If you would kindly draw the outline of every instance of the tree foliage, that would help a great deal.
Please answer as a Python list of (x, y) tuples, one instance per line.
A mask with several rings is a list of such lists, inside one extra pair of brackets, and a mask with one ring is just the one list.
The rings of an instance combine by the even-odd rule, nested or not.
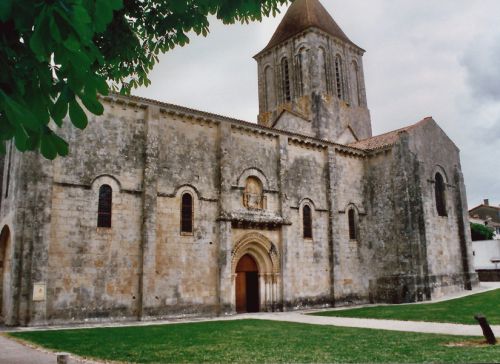
[(487, 226), (480, 224), (474, 223), (470, 223), (472, 240), (474, 241), (483, 240), (489, 240), (493, 239), (494, 234), (494, 230), (491, 228)]
[(107, 95), (110, 89), (126, 94), (136, 87), (150, 84), (148, 74), (158, 60), (158, 56), (178, 45), (183, 46), (189, 42), (188, 33), (192, 31), (199, 35), (207, 36), (209, 29), (208, 15), (214, 15), (225, 23), (244, 22), (259, 20), (264, 16), (275, 15), (279, 6), (290, 0), (0, 0), (0, 152), (5, 152), (5, 141), (13, 139), (19, 151), (38, 150), (47, 158), (53, 159), (58, 155), (68, 155), (68, 143), (55, 133), (68, 114), (72, 124), (79, 129), (84, 129), (88, 122), (86, 111), (98, 115), (103, 114), (103, 107), (97, 95)]

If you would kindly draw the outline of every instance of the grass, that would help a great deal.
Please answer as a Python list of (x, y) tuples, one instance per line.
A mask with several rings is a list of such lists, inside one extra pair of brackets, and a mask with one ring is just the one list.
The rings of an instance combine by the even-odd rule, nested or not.
[(489, 323), (493, 325), (500, 325), (500, 289), (456, 299), (434, 303), (368, 307), (335, 311), (319, 312), (311, 315), (362, 318), (389, 319), (412, 321), (420, 321), (439, 322), (469, 324), (478, 324), (474, 319), (474, 314), (481, 313), (487, 317)]
[(497, 362), (500, 357), (500, 345), (480, 347), (449, 347), (445, 344), (464, 342), (472, 339), (461, 337), (349, 328), (256, 320), (236, 320), (172, 325), (45, 331), (10, 333), (13, 337), (31, 342), (54, 350), (69, 352), (88, 358), (143, 363), (217, 363), (224, 362), (247, 363), (280, 363), (291, 362), (312, 363), (337, 362), (348, 363), (359, 362), (382, 363), (422, 363)]

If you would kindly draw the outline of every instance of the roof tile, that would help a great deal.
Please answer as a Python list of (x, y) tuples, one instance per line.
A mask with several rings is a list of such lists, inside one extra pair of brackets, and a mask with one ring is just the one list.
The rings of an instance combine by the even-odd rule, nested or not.
[(295, 0), (289, 8), (268, 44), (259, 54), (281, 43), (303, 31), (311, 27), (315, 27), (320, 29), (331, 35), (359, 48), (359, 47), (352, 42), (333, 19), (328, 12), (318, 0)]

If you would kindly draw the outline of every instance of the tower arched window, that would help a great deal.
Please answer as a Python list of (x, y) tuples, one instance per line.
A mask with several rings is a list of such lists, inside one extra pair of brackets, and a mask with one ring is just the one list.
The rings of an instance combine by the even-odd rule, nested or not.
[(297, 90), (298, 96), (302, 96), (304, 93), (304, 85), (303, 64), (303, 56), (301, 52), (300, 52), (296, 55), (295, 60), (295, 61), (297, 80)]
[(330, 94), (331, 92), (331, 87), (329, 83), (329, 78), (327, 70), (327, 54), (325, 50), (321, 47), (319, 49), (319, 61), (320, 65), (319, 65), (321, 82), (322, 88), (326, 93)]
[(281, 62), (282, 84), (282, 88), (283, 102), (287, 102), (291, 101), (290, 82), (289, 65), (287, 58), (283, 58)]
[(304, 205), (303, 210), (303, 237), (306, 239), (311, 239), (313, 238), (312, 225), (312, 214), (311, 207), (308, 205)]
[(356, 218), (356, 214), (355, 210), (352, 208), (348, 210), (348, 215), (349, 235), (349, 239), (352, 240), (357, 240), (358, 236), (358, 230)]
[(439, 216), (447, 216), (445, 186), (444, 180), (441, 174), (438, 172), (435, 176), (435, 194), (436, 208)]
[(105, 184), (99, 188), (98, 211), (98, 216), (97, 227), (103, 227), (110, 228), (112, 220), (112, 189), (109, 185)]
[(185, 233), (189, 234), (193, 233), (193, 196), (189, 193), (184, 193), (181, 198), (181, 233)]
[(336, 55), (335, 60), (335, 73), (336, 89), (337, 97), (340, 99), (344, 100), (345, 98), (344, 85), (343, 68), (342, 59), (340, 55)]
[(273, 70), (270, 65), (265, 68), (264, 74), (265, 76), (265, 92), (266, 110), (268, 111), (272, 110), (275, 105), (275, 94), (274, 89)]
[(353, 74), (353, 80), (354, 84), (353, 89), (355, 94), (354, 97), (354, 101), (356, 106), (361, 106), (361, 92), (359, 74), (359, 69), (358, 64), (354, 61), (352, 62)]

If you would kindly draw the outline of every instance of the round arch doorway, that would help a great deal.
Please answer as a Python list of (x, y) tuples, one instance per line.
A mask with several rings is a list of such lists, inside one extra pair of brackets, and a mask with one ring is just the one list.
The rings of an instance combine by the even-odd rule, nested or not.
[(9, 308), (10, 304), (11, 288), (10, 276), (11, 268), (11, 261), (10, 257), (11, 253), (10, 235), (10, 231), (8, 227), (4, 226), (0, 234), (0, 322), (5, 323), (8, 318)]
[(259, 272), (257, 264), (253, 257), (246, 253), (239, 261), (236, 268), (236, 309), (237, 313), (255, 312), (259, 312), (260, 308), (259, 301), (260, 303), (259, 294)]

